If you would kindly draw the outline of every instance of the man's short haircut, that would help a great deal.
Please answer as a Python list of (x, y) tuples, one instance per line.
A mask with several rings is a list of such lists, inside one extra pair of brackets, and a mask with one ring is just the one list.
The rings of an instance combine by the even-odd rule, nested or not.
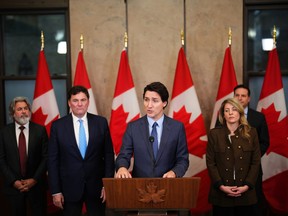
[(163, 102), (167, 102), (166, 106), (167, 108), (168, 103), (169, 93), (165, 85), (160, 82), (153, 82), (149, 84), (144, 88), (143, 97), (144, 100), (145, 94), (147, 91), (153, 91), (158, 93), (159, 94), (162, 101)]
[(87, 88), (83, 87), (85, 86), (76, 85), (78, 86), (74, 86), (68, 91), (67, 96), (68, 100), (70, 100), (72, 95), (75, 95), (81, 92), (83, 92), (89, 100), (89, 94)]
[(243, 88), (247, 90), (248, 91), (248, 95), (250, 98), (250, 89), (246, 86), (244, 84), (241, 84), (237, 85), (234, 89), (234, 94), (235, 96), (235, 91), (240, 88)]

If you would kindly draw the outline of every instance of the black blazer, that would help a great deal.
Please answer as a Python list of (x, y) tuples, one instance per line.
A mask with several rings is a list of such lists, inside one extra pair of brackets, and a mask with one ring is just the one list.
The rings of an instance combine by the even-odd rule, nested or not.
[(22, 177), (20, 169), (19, 154), (17, 144), (17, 140), (15, 130), (15, 123), (9, 124), (2, 129), (0, 133), (0, 169), (4, 177), (4, 191), (8, 194), (19, 194), (19, 191), (13, 187), (14, 182), (17, 180), (32, 178), (36, 180), (37, 184), (32, 188), (31, 193), (36, 190), (40, 187), (44, 185), (46, 181), (47, 161), (47, 147), (48, 139), (46, 129), (42, 126), (32, 122), (30, 122), (29, 126), (28, 155), (26, 169), (26, 176)]

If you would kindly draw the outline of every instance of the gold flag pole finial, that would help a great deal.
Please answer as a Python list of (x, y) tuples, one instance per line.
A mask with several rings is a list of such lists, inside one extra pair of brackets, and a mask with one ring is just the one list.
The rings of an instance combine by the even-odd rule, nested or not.
[(231, 48), (232, 42), (232, 32), (231, 27), (229, 27), (228, 38), (228, 44)]
[(124, 37), (124, 46), (126, 50), (128, 46), (128, 36), (127, 32), (125, 32)]
[(80, 48), (82, 52), (84, 48), (84, 38), (82, 34), (80, 36)]
[(45, 50), (44, 49), (44, 34), (42, 30), (41, 32), (41, 51)]
[(274, 24), (273, 33), (273, 45), (274, 49), (276, 46), (276, 36), (277, 30), (276, 32), (276, 27)]
[(185, 43), (184, 38), (184, 32), (182, 28), (181, 33), (181, 43), (183, 47)]

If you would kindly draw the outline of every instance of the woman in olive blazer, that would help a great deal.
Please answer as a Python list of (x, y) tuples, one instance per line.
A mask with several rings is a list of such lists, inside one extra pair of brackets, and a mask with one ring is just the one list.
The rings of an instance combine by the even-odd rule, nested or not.
[(211, 130), (208, 136), (208, 142), (206, 156), (206, 161), (208, 170), (211, 180), (211, 186), (209, 196), (209, 201), (213, 206), (213, 216), (222, 215), (227, 215), (231, 216), (238, 215), (250, 215), (253, 211), (252, 207), (257, 201), (256, 193), (254, 187), (257, 179), (260, 163), (261, 154), (259, 146), (258, 138), (256, 129), (250, 127), (245, 117), (243, 108), (236, 99), (231, 98), (224, 101), (221, 106), (219, 113), (219, 120), (224, 127), (215, 128)]

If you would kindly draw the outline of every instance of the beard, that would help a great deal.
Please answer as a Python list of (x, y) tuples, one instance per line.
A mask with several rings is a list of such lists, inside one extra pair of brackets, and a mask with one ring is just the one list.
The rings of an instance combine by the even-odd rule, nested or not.
[(28, 123), (30, 119), (30, 116), (28, 115), (23, 115), (19, 117), (14, 116), (14, 120), (21, 125), (24, 125)]

